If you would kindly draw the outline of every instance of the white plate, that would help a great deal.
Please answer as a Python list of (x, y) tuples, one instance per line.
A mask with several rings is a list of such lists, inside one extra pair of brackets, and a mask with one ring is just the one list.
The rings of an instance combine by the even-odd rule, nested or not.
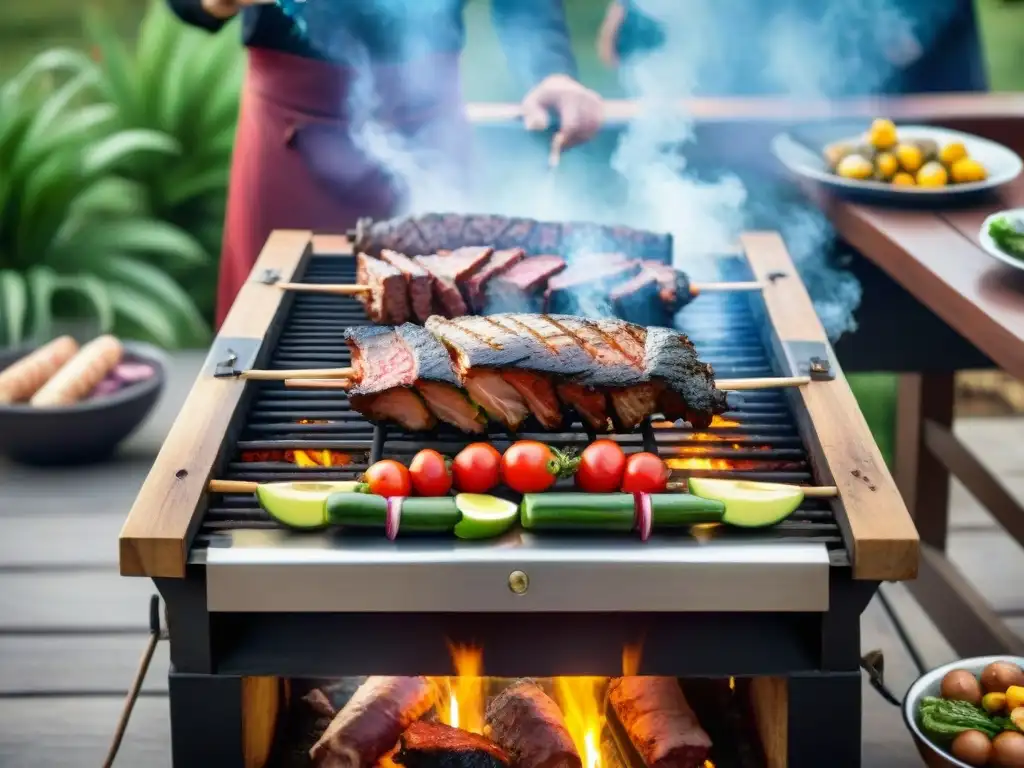
[(1024, 208), (1018, 208), (993, 214), (985, 219), (979, 233), (979, 240), (984, 250), (995, 258), (1016, 269), (1024, 270), (1024, 259), (1014, 257), (1002, 251), (996, 244), (988, 233), (990, 224), (994, 219), (1006, 216), (1017, 220), (1024, 221)]
[[(771, 148), (776, 157), (793, 173), (821, 184), (840, 194), (878, 201), (903, 202), (932, 202), (950, 201), (978, 195), (993, 190), (1014, 180), (1024, 169), (1024, 163), (1016, 153), (1001, 144), (980, 137), (949, 129), (918, 125), (901, 125), (896, 127), (900, 138), (910, 140), (931, 140), (941, 145), (956, 141), (963, 143), (969, 155), (983, 165), (989, 176), (985, 181), (937, 187), (895, 186), (884, 182), (847, 179), (836, 175), (830, 171), (821, 153), (799, 142), (787, 133), (778, 134), (772, 141)], [(836, 139), (840, 142), (861, 143), (862, 138), (858, 136)]]

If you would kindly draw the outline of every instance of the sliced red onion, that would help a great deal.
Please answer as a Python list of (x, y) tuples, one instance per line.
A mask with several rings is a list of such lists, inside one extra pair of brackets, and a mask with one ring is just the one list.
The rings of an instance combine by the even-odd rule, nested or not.
[(90, 396), (93, 397), (101, 397), (110, 395), (115, 393), (121, 389), (121, 384), (118, 380), (111, 378), (105, 378), (95, 387)]
[(388, 497), (386, 504), (386, 535), (389, 540), (395, 540), (398, 534), (400, 525), (402, 504), (405, 497)]
[(145, 363), (121, 363), (114, 368), (113, 375), (118, 379), (126, 383), (136, 383), (147, 380), (155, 375), (155, 370), (153, 366)]
[(653, 523), (653, 509), (650, 494), (645, 492), (638, 492), (634, 494), (634, 501), (635, 525), (639, 532), (641, 541), (647, 541), (652, 533)]

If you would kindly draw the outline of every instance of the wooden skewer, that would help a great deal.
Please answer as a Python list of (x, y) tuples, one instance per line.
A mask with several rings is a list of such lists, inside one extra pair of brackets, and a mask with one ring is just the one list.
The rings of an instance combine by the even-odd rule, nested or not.
[(715, 381), (717, 389), (725, 391), (742, 391), (798, 387), (808, 384), (812, 381), (809, 376), (799, 376), (795, 377), (770, 377), (739, 379), (724, 379)]
[[(348, 389), (351, 385), (350, 379), (352, 369), (334, 369), (330, 377), (314, 375), (317, 371), (268, 371), (248, 372), (262, 375), (247, 377), (252, 378), (272, 380), (283, 380), (286, 387), (314, 389)], [(811, 383), (811, 377), (765, 377), (763, 378), (735, 379), (724, 379), (716, 382), (717, 389), (724, 391), (744, 391), (798, 387)], [(311, 374), (294, 376), (292, 373)], [(246, 377), (243, 372), (242, 377)]]
[(555, 169), (559, 167), (562, 153), (564, 140), (563, 136), (560, 132), (555, 134), (552, 140), (549, 154), (548, 163), (549, 169)]
[[(361, 284), (316, 284), (285, 282), (272, 284), (276, 287), (285, 290), (300, 292), (345, 296), (359, 295), (365, 293), (372, 292), (372, 286)], [(693, 283), (690, 287), (692, 294), (696, 296), (702, 293), (746, 292), (760, 291), (764, 287), (762, 283), (753, 281), (747, 282), (739, 281), (737, 282), (703, 283)]]
[[(212, 493), (235, 494), (256, 493), (260, 484), (254, 481), (218, 480), (214, 479), (209, 482), (208, 491)], [(806, 498), (831, 498), (838, 497), (839, 493), (836, 486), (795, 486), (801, 488)], [(669, 483), (668, 491), (686, 491), (686, 483)]]
[(237, 378), (249, 380), (276, 381), (299, 380), (327, 380), (343, 389), (349, 385), (340, 383), (340, 380), (349, 380), (355, 376), (354, 368), (329, 368), (327, 369), (297, 369), (276, 371), (272, 370), (250, 370), (240, 372)]

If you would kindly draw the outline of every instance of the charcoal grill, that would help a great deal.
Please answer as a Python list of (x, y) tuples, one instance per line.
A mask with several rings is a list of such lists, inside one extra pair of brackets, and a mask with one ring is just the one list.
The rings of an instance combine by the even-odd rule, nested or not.
[[(859, 616), (881, 581), (914, 578), (917, 566), (917, 533), (853, 398), (781, 239), (773, 233), (750, 233), (740, 239), (745, 258), (720, 261), (723, 277), (763, 281), (763, 296), (713, 295), (683, 310), (678, 322), (720, 377), (812, 374), (812, 383), (797, 390), (741, 393), (731, 401), (731, 411), (702, 433), (681, 424), (649, 424), (636, 434), (616, 436), (627, 451), (653, 450), (682, 464), (677, 476), (704, 475), (838, 486), (837, 500), (809, 500), (788, 521), (765, 531), (712, 530), (701, 536), (657, 536), (649, 540), (513, 535), (495, 542), (401, 541), (291, 533), (274, 524), (248, 495), (208, 494), (208, 480), (354, 479), (381, 455), (406, 459), (424, 446), (454, 452), (467, 440), (451, 431), (424, 437), (371, 425), (349, 408), (344, 392), (287, 390), (280, 384), (217, 377), (217, 370), (348, 366), (340, 330), (366, 321), (358, 302), (345, 297), (282, 293), (258, 280), (269, 269), (285, 280), (332, 284), (353, 279), (353, 265), (346, 239), (285, 230), (273, 233), (235, 304), (120, 533), (121, 572), (153, 578), (166, 603), (171, 641), (170, 689), (174, 765), (262, 766), (278, 715), (287, 707), (287, 687), (279, 679), (380, 674), (451, 674), (449, 642), (482, 646), (488, 675), (621, 675), (623, 647), (643, 644), (640, 674), (747, 678), (768, 766), (818, 766), (824, 753), (838, 766), (860, 766)], [(342, 467), (297, 467), (272, 452), (318, 450), (343, 452), (351, 461)], [(591, 437), (578, 424), (545, 439), (559, 445), (583, 445)], [(268, 451), (271, 461), (241, 460)], [(490, 433), (496, 445), (509, 441), (505, 434)]]

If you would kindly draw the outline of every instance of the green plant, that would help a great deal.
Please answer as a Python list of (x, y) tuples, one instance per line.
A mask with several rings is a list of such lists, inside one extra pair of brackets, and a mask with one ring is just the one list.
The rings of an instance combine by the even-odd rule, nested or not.
[[(100, 86), (105, 96), (117, 109), (120, 128), (154, 130), (173, 138), (182, 149), (178, 156), (149, 157), (127, 168), (128, 177), (145, 187), (154, 216), (191, 232), (211, 257), (219, 254), (243, 65), (243, 49), (236, 29), (227, 28), (214, 35), (186, 26), (168, 10), (165, 0), (151, 0), (133, 51), (123, 41), (111, 19), (93, 14), (86, 16), (87, 33), (99, 56), (103, 76)], [(212, 317), (217, 279), (215, 257), (202, 269), (167, 261), (159, 264), (196, 299), (205, 317)]]
[(176, 226), (151, 218), (144, 189), (123, 174), (126, 168), (141, 166), (149, 158), (179, 156), (180, 148), (173, 138), (152, 130), (123, 130), (116, 125), (116, 108), (94, 98), (101, 74), (95, 63), (79, 52), (61, 49), (44, 52), (0, 88), (0, 343), (14, 344), (31, 337), (43, 338), (50, 335), (55, 318), (92, 316), (103, 331), (111, 330), (125, 337), (147, 339), (168, 347), (204, 342), (210, 331), (187, 293), (150, 261), (196, 267), (207, 262), (202, 245)]

